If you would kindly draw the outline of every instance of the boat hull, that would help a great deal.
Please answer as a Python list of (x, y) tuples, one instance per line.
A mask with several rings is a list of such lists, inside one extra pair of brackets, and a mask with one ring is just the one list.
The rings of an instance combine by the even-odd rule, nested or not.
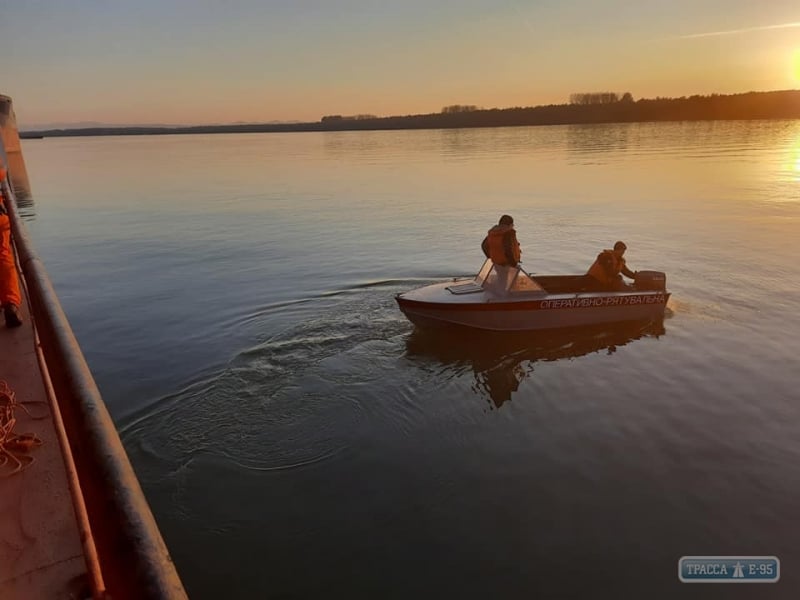
[(597, 324), (633, 321), (643, 321), (662, 318), (670, 293), (663, 291), (643, 291), (618, 293), (594, 293), (548, 296), (525, 300), (503, 301), (482, 295), (473, 302), (440, 302), (416, 299), (406, 294), (400, 294), (396, 298), (400, 309), (413, 324), (427, 328), (456, 327), (495, 331), (528, 331), (576, 327)]

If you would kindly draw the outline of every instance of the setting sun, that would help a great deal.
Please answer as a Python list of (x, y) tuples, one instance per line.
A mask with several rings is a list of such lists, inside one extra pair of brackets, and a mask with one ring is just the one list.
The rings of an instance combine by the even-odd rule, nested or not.
[(800, 84), (800, 49), (796, 49), (793, 54), (792, 59), (792, 73), (795, 83)]

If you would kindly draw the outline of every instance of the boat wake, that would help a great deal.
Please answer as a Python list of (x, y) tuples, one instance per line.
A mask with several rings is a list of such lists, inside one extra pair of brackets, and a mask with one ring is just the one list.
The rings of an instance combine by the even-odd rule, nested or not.
[(254, 346), (240, 352), (219, 372), (151, 405), (121, 425), (120, 432), (130, 452), (140, 461), (167, 461), (167, 469), (144, 469), (186, 475), (179, 465), (191, 465), (190, 472), (200, 462), (213, 461), (252, 471), (276, 471), (299, 468), (330, 460), (347, 452), (349, 445), (347, 432), (355, 431), (364, 416), (364, 407), (359, 396), (341, 391), (374, 376), (361, 360), (357, 371), (340, 363), (342, 356), (355, 352), (372, 353), (368, 348), (408, 331), (409, 325), (394, 309), (392, 294), (385, 289), (407, 285), (407, 281), (372, 282), (349, 293), (341, 292), (333, 305), (320, 300), (299, 320)]

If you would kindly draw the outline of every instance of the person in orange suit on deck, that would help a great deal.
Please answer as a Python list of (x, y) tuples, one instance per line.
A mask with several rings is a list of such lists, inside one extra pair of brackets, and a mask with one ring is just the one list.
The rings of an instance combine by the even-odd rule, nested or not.
[(591, 291), (623, 291), (629, 288), (623, 279), (621, 273), (630, 278), (635, 279), (636, 273), (628, 268), (623, 256), (627, 247), (623, 241), (616, 241), (613, 250), (607, 249), (603, 250), (589, 269), (585, 277), (586, 288)]
[(518, 265), (521, 260), (521, 248), (516, 236), (513, 218), (509, 215), (502, 215), (498, 223), (489, 230), (481, 245), (483, 251), (486, 257), (492, 260), (494, 264), (493, 268), (496, 274), (496, 279), (494, 284), (495, 290), (502, 293), (506, 292)]
[(17, 270), (11, 243), (10, 221), (7, 212), (4, 193), (7, 171), (4, 166), (0, 165), (0, 301), (2, 305), (6, 326), (10, 328), (20, 326), (22, 322), (19, 310), (21, 299)]

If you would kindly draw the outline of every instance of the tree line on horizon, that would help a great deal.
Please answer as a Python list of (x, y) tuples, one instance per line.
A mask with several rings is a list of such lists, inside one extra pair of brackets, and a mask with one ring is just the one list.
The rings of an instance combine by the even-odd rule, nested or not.
[(607, 104), (611, 104), (619, 102), (629, 103), (634, 101), (632, 94), (628, 91), (621, 95), (613, 92), (594, 92), (590, 93), (574, 93), (570, 95), (570, 104), (586, 105)]
[(800, 89), (768, 92), (751, 92), (727, 95), (721, 94), (682, 96), (678, 98), (634, 99), (631, 93), (595, 92), (570, 94), (570, 103), (524, 107), (484, 109), (473, 105), (448, 105), (437, 113), (401, 116), (380, 117), (365, 114), (352, 116), (326, 115), (316, 122), (188, 126), (184, 127), (97, 127), (67, 130), (25, 131), (19, 133), (21, 138), (93, 135), (128, 135), (194, 133), (274, 132), (401, 129), (459, 128), (511, 126), (663, 121), (788, 119), (800, 119)]

